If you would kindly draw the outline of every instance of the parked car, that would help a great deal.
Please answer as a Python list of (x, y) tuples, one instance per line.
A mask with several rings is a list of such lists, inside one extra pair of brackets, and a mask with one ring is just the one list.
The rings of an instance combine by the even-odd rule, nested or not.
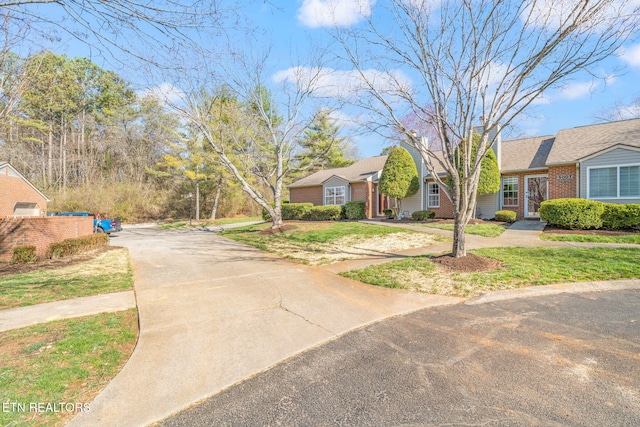
[(94, 232), (99, 233), (108, 233), (117, 232), (122, 230), (121, 223), (120, 219), (105, 219), (102, 214), (91, 214), (88, 212), (63, 212), (56, 215), (61, 216), (91, 216), (94, 218), (93, 222), (94, 228)]

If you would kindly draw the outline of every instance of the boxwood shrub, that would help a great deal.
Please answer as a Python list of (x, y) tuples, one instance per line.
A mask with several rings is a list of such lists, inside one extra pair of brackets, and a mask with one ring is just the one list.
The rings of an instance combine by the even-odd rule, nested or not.
[[(310, 209), (315, 206), (311, 203), (293, 203), (283, 202), (281, 206), (281, 212), (283, 220), (300, 220)], [(267, 221), (271, 221), (272, 219), (268, 212), (264, 208), (262, 211), (262, 216), (263, 220)]]
[(517, 214), (515, 211), (507, 210), (502, 210), (495, 212), (494, 217), (496, 221), (508, 222), (511, 223), (516, 221)]
[(338, 205), (329, 205), (325, 206), (314, 206), (303, 215), (302, 219), (312, 221), (320, 221), (339, 220), (341, 219), (343, 207)]
[(604, 207), (604, 211), (602, 215), (603, 227), (610, 229), (619, 229), (623, 228), (628, 229), (640, 229), (640, 204), (617, 204), (607, 203)]
[(22, 246), (14, 247), (11, 252), (11, 264), (27, 263), (36, 262), (38, 259), (35, 246), (30, 245), (28, 246)]
[(366, 216), (366, 201), (350, 201), (345, 203), (345, 218), (348, 219), (355, 220), (364, 219)]
[(604, 211), (605, 204), (601, 202), (592, 200), (575, 198), (566, 198), (562, 199), (555, 199), (542, 202), (540, 206), (540, 218), (550, 224), (569, 229), (594, 229), (601, 228), (603, 224), (602, 216)]
[(434, 211), (424, 210), (419, 210), (421, 211), (416, 211), (411, 214), (412, 219), (415, 220), (419, 221), (436, 218), (435, 217), (435, 213)]

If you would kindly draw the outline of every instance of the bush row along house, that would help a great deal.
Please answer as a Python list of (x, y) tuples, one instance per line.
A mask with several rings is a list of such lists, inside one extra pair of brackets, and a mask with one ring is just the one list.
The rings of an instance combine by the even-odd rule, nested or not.
[(39, 190), (13, 167), (7, 162), (0, 162), (0, 216), (32, 217), (36, 216), (45, 216), (47, 211), (47, 204), (50, 200)]
[[(491, 137), (495, 139), (494, 147), (501, 173), (501, 189), (498, 193), (478, 196), (476, 217), (488, 219), (493, 218), (495, 212), (503, 209), (516, 211), (518, 219), (539, 218), (538, 211), (541, 202), (549, 199), (578, 197), (612, 203), (640, 203), (640, 119), (619, 121), (564, 129), (553, 135), (507, 141), (502, 141), (499, 131)], [(364, 159), (348, 167), (322, 170), (289, 185), (291, 203), (310, 202), (316, 205), (344, 204), (348, 201), (365, 200), (367, 208), (366, 213), (368, 218), (383, 216), (383, 210), (388, 208), (393, 201), (378, 192), (378, 181), (387, 156), (377, 156)], [(418, 151), (402, 142), (415, 160), (421, 183), (421, 190), (415, 195), (402, 201), (404, 214), (420, 210), (433, 210), (439, 218), (453, 218), (452, 203), (430, 176)]]

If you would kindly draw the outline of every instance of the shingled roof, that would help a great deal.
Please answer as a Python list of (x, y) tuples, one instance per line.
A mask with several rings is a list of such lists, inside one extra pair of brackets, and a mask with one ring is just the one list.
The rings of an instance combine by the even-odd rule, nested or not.
[(318, 186), (323, 184), (327, 180), (333, 176), (339, 177), (348, 182), (356, 182), (363, 181), (372, 176), (376, 173), (383, 169), (385, 163), (388, 156), (375, 156), (366, 158), (346, 167), (322, 170), (314, 173), (291, 184), (287, 187), (292, 188)]
[(501, 149), (502, 149), (500, 170), (503, 172), (511, 172), (545, 168), (549, 153), (554, 143), (555, 136), (540, 136), (542, 137), (529, 138), (502, 142)]
[(617, 145), (626, 145), (640, 148), (640, 119), (625, 120), (593, 125), (583, 126), (560, 130), (556, 136), (555, 141), (547, 159), (547, 165), (570, 163), (578, 161), (584, 158)]

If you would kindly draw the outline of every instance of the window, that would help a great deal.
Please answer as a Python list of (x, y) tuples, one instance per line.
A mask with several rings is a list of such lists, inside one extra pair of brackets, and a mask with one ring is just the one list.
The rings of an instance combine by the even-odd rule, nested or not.
[(427, 192), (428, 192), (427, 197), (427, 203), (429, 208), (436, 208), (440, 207), (440, 194), (439, 187), (438, 183), (432, 182), (428, 183)]
[(632, 166), (622, 166), (598, 168), (592, 168), (588, 169), (588, 198), (601, 198), (605, 199), (618, 198), (636, 198), (640, 197), (640, 165), (634, 165)]
[(519, 188), (518, 177), (504, 177), (503, 179), (502, 188), (503, 206), (518, 206), (519, 192)]
[(325, 188), (325, 205), (345, 205), (345, 186), (340, 186), (338, 187), (329, 187)]

